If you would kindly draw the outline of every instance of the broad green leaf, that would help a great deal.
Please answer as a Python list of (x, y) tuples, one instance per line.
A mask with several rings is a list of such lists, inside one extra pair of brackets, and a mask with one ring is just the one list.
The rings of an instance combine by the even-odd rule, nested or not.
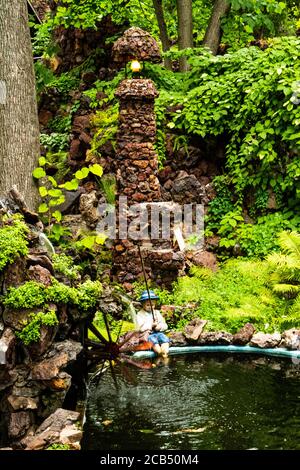
[(60, 222), (62, 219), (62, 215), (60, 211), (56, 211), (51, 215), (58, 221), (56, 222)]
[(89, 173), (89, 169), (85, 167), (80, 170), (79, 170), (75, 173), (75, 177), (79, 180), (81, 180), (87, 177)]
[(61, 197), (63, 193), (62, 192), (60, 189), (50, 189), (48, 192), (48, 194), (52, 197), (56, 198)]
[(40, 187), (39, 188), (39, 192), (41, 197), (44, 197), (48, 195), (48, 191), (47, 191), (46, 187), (42, 186)]
[(95, 239), (95, 243), (101, 245), (103, 245), (104, 244), (106, 239), (108, 239), (106, 238), (108, 237), (103, 234), (98, 234)]
[(62, 185), (59, 186), (64, 188), (69, 191), (77, 190), (79, 185), (79, 184), (78, 180), (74, 179), (70, 181), (69, 181)]
[(46, 176), (46, 174), (43, 168), (39, 167), (37, 167), (33, 172), (33, 174), (32, 172), (34, 178), (38, 179), (42, 178)]
[(51, 183), (54, 188), (56, 188), (58, 186), (56, 181), (52, 176), (48, 176), (48, 179), (50, 183)]
[(46, 213), (49, 209), (48, 205), (45, 203), (43, 203), (39, 206), (38, 211), (40, 213)]
[(39, 159), (39, 163), (40, 167), (45, 166), (46, 164), (46, 158), (44, 157), (40, 157)]
[(103, 170), (102, 166), (98, 164), (95, 164), (91, 166), (90, 165), (89, 169), (91, 172), (92, 173), (97, 176), (101, 177), (103, 174)]
[(90, 249), (94, 246), (95, 242), (95, 236), (89, 236), (87, 237), (86, 237), (81, 240), (80, 239), (80, 244), (85, 247), (89, 249)]

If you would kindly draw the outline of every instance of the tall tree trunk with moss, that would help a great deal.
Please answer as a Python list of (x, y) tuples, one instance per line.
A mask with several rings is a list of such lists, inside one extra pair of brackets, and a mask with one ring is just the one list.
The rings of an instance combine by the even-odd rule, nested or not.
[[(178, 31), (179, 35), (178, 42), (179, 50), (183, 50), (187, 48), (193, 48), (193, 23), (192, 4), (192, 0), (177, 0), (178, 26)], [(179, 67), (180, 71), (187, 71), (189, 67), (186, 57), (181, 57), (179, 61)]]
[[(171, 46), (171, 42), (168, 34), (167, 27), (165, 19), (163, 7), (162, 0), (153, 0), (153, 4), (160, 33), (160, 37), (162, 45), (163, 51), (165, 52), (169, 51)], [(172, 69), (172, 62), (170, 58), (165, 58), (164, 61), (165, 67), (170, 70)]]
[(218, 51), (222, 35), (221, 22), (222, 18), (227, 15), (230, 10), (231, 6), (229, 0), (215, 0), (213, 10), (206, 33), (204, 38), (203, 45), (209, 47), (213, 54), (216, 55)]
[(31, 209), (35, 208), (38, 198), (38, 194), (32, 176), (32, 172), (36, 165), (40, 153), (39, 140), (39, 129), (33, 61), (26, 0), (0, 0), (0, 196), (2, 196), (15, 185)]

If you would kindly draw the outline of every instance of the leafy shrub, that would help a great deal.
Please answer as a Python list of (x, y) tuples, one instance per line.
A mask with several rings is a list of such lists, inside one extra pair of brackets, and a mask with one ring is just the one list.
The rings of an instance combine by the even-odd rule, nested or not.
[(30, 321), (20, 332), (16, 332), (16, 336), (26, 345), (39, 341), (41, 332), (40, 331), (42, 325), (49, 326), (55, 326), (59, 323), (54, 311), (50, 311), (46, 313), (40, 312), (36, 314), (30, 314)]
[(41, 146), (42, 146), (48, 150), (50, 150), (56, 152), (61, 152), (65, 151), (68, 147), (70, 138), (69, 135), (70, 134), (53, 132), (50, 135), (46, 134), (40, 134), (40, 140)]
[[(286, 302), (274, 295), (270, 281), (270, 269), (268, 263), (263, 261), (228, 260), (216, 273), (200, 268), (193, 269), (190, 277), (186, 276), (178, 279), (174, 286), (173, 293), (175, 305), (185, 305), (195, 301), (198, 305), (192, 315), (208, 320), (207, 330), (226, 330), (234, 333), (247, 322), (251, 322), (261, 331), (273, 331), (282, 327), (281, 319), (288, 314)], [(187, 319), (178, 321), (176, 326), (181, 328), (192, 316), (190, 314)]]
[[(184, 84), (179, 82), (175, 92), (161, 91), (161, 95), (156, 104), (166, 110), (171, 106), (179, 103), (184, 107), (169, 115), (167, 125), (173, 132), (192, 136), (196, 135), (206, 139), (221, 135), (227, 143), (226, 152), (226, 168), (234, 193), (235, 200), (241, 203), (251, 187), (254, 191), (272, 189), (276, 195), (294, 200), (299, 198), (300, 192), (299, 180), (294, 178), (299, 174), (299, 136), (300, 109), (298, 105), (300, 72), (299, 62), (300, 39), (289, 37), (271, 39), (268, 49), (263, 51), (255, 47), (244, 48), (236, 52), (214, 57), (206, 51), (192, 51), (190, 59), (191, 71), (186, 75)], [(159, 122), (163, 121), (162, 114)]]
[[(291, 212), (279, 212), (273, 213), (263, 216), (257, 218), (256, 223), (245, 223), (240, 211), (233, 211), (228, 213), (221, 219), (217, 233), (221, 238), (219, 245), (220, 248), (231, 249), (237, 246), (241, 254), (250, 257), (263, 258), (271, 252), (279, 249), (278, 237), (278, 233), (286, 229), (294, 230), (300, 227), (300, 217)], [(227, 251), (225, 256), (229, 255), (231, 251)]]
[(11, 264), (20, 256), (27, 256), (28, 250), (26, 236), (28, 229), (24, 223), (21, 219), (16, 217), (12, 220), (7, 219), (2, 221), (2, 227), (0, 223), (0, 272), (4, 269), (6, 265)]
[(94, 307), (95, 307), (99, 299), (102, 289), (101, 283), (98, 281), (89, 281), (89, 280), (79, 285), (77, 291), (78, 295), (77, 304), (79, 308), (85, 311), (89, 310)]
[(287, 298), (298, 299), (294, 308), (297, 308), (297, 312), (299, 311), (300, 301), (300, 233), (294, 232), (289, 233), (287, 232), (282, 232), (279, 237), (279, 244), (282, 251), (268, 256), (268, 261), (273, 271), (272, 280), (274, 284), (274, 292)]
[(48, 303), (65, 304), (69, 304), (77, 306), (79, 310), (86, 311), (96, 306), (102, 290), (101, 283), (98, 281), (87, 281), (77, 286), (77, 288), (68, 286), (59, 282), (53, 278), (51, 286), (47, 287), (34, 281), (27, 282), (16, 288), (10, 288), (6, 296), (4, 297), (3, 304), (8, 307), (16, 309), (29, 308), (38, 307)]
[(59, 254), (54, 254), (52, 257), (53, 267), (55, 271), (62, 274), (67, 277), (70, 281), (76, 281), (78, 278), (80, 270), (80, 266), (74, 265), (74, 262), (72, 258), (63, 253)]
[(9, 289), (8, 292), (3, 301), (3, 304), (8, 307), (17, 309), (28, 308), (36, 307), (44, 305), (45, 301), (45, 287), (41, 284), (34, 281), (29, 281), (20, 286), (16, 288), (14, 287)]
[(70, 450), (70, 446), (68, 444), (54, 443), (44, 449), (49, 451), (53, 450), (57, 451), (58, 450)]

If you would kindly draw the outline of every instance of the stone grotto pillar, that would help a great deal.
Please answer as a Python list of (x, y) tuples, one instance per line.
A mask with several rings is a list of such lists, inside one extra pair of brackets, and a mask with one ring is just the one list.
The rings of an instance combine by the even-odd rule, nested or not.
[[(148, 275), (156, 281), (160, 278), (167, 277), (166, 271), (174, 271), (176, 277), (178, 270), (178, 254), (174, 253), (168, 240), (153, 240), (149, 238), (151, 231), (151, 207), (161, 202), (161, 188), (157, 177), (158, 167), (158, 160), (154, 145), (156, 140), (156, 124), (154, 106), (155, 99), (159, 96), (152, 79), (134, 78), (122, 81), (115, 93), (120, 102), (119, 121), (119, 127), (117, 136), (116, 165), (117, 187), (118, 191), (117, 202), (117, 216), (121, 215), (123, 223), (119, 224), (119, 238), (114, 245), (112, 274), (120, 282), (131, 282), (142, 277), (142, 267), (138, 252), (138, 244), (142, 245), (142, 250)], [(158, 62), (161, 58), (159, 49), (155, 40), (146, 32), (138, 28), (131, 28), (114, 44), (113, 51), (115, 61), (125, 64), (130, 60), (149, 61)], [(144, 229), (142, 239), (136, 240), (133, 232), (127, 227), (131, 227), (136, 214), (133, 208), (137, 203), (142, 204), (146, 209), (144, 218), (140, 227), (136, 227), (138, 231)], [(160, 270), (165, 270), (163, 275)]]

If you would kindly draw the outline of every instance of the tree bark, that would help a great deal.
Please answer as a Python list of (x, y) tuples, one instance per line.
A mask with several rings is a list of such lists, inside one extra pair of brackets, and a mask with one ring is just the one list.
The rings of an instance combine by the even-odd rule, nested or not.
[[(170, 50), (171, 44), (167, 29), (162, 2), (162, 0), (153, 0), (153, 4), (158, 24), (160, 33), (160, 37), (162, 44), (163, 51), (166, 52)], [(170, 70), (172, 70), (172, 62), (170, 58), (165, 58), (164, 61), (165, 67)]]
[(230, 3), (226, 0), (215, 0), (213, 10), (206, 33), (204, 38), (203, 45), (209, 47), (214, 55), (216, 55), (218, 51), (222, 35), (221, 22), (222, 18), (229, 12), (231, 7)]
[[(179, 39), (178, 40), (179, 50), (183, 50), (187, 48), (193, 48), (193, 23), (192, 4), (192, 0), (177, 0), (178, 26)], [(179, 61), (179, 67), (180, 71), (187, 71), (189, 67), (187, 61), (186, 57), (181, 57)]]
[(4, 195), (15, 185), (24, 198), (30, 210), (35, 208), (39, 196), (32, 177), (32, 172), (35, 167), (40, 153), (39, 136), (39, 127), (36, 96), (35, 79), (26, 0), (0, 0), (0, 196)]

